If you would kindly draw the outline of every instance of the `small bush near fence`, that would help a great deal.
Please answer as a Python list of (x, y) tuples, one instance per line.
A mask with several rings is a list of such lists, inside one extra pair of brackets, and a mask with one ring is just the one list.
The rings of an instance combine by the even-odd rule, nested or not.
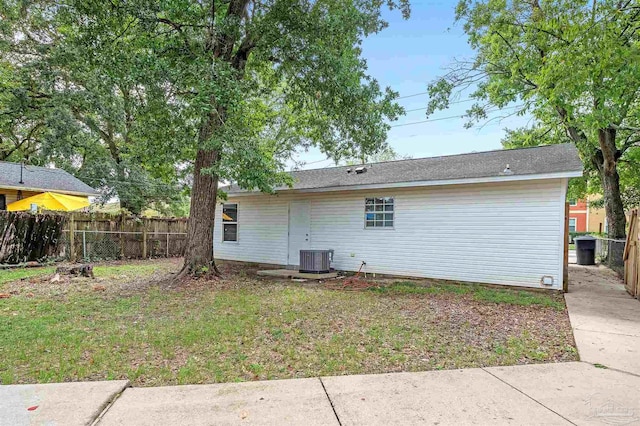
[(172, 257), (183, 256), (186, 246), (187, 219), (161, 218), (147, 219), (129, 216), (100, 213), (78, 213), (68, 214), (58, 213), (34, 214), (22, 212), (0, 212), (0, 264), (14, 264), (32, 260), (41, 261), (45, 259), (60, 258), (89, 261), (127, 258)]
[(590, 235), (591, 236), (603, 238), (607, 238), (607, 234), (603, 233), (589, 232), (569, 232), (569, 241), (572, 245), (574, 243), (574, 239), (577, 237)]

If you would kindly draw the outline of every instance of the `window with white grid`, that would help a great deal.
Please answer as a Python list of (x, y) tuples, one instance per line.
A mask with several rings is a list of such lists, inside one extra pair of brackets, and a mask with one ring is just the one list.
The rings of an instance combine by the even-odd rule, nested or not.
[(393, 228), (394, 224), (394, 197), (378, 197), (374, 198), (365, 198), (365, 228)]

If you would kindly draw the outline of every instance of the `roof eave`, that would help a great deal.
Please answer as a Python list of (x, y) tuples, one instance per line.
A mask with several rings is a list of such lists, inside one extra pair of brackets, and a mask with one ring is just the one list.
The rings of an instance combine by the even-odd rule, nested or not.
[(18, 186), (0, 185), (0, 188), (5, 189), (17, 190), (39, 192), (53, 192), (72, 195), (87, 196), (92, 196), (96, 197), (100, 195), (100, 193), (96, 191), (93, 192), (75, 191), (57, 189), (32, 187), (22, 186)]
[[(298, 189), (293, 188), (289, 189), (278, 190), (277, 193), (310, 193), (325, 192), (348, 191), (374, 189), (407, 188), (414, 187), (440, 186), (485, 183), (512, 182), (517, 181), (570, 178), (583, 176), (582, 170), (560, 172), (539, 174), (513, 175), (490, 176), (486, 177), (423, 181), (410, 181), (391, 183), (385, 183), (350, 185), (316, 188)], [(245, 191), (243, 192), (228, 192), (227, 194), (234, 197), (256, 195), (263, 194), (259, 191)], [(224, 187), (219, 188), (224, 191)]]

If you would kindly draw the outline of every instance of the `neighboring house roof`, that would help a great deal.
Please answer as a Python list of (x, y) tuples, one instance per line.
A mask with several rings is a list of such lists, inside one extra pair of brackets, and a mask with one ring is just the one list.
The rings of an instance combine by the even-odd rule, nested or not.
[(48, 191), (70, 194), (89, 196), (95, 196), (99, 194), (96, 190), (65, 171), (60, 169), (55, 169), (28, 165), (24, 165), (22, 172), (22, 184), (20, 183), (21, 177), (21, 163), (0, 162), (0, 188), (6, 188), (18, 190), (23, 190), (47, 192)]
[[(296, 190), (309, 192), (408, 186), (419, 186), (517, 180), (560, 177), (576, 177), (582, 175), (582, 164), (574, 144), (558, 144), (545, 146), (505, 150), (500, 150), (436, 157), (391, 161), (364, 165), (366, 172), (356, 174), (356, 169), (361, 165), (335, 167), (291, 172), (294, 181), (293, 188), (281, 187), (276, 191)], [(221, 189), (231, 194), (251, 192), (242, 189), (234, 184)], [(508, 164), (510, 171), (505, 171)]]

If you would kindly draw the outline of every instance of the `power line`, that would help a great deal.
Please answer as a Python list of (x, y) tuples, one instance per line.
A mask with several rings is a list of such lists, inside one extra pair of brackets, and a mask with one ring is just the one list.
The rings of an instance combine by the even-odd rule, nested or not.
[(434, 119), (429, 119), (421, 121), (405, 123), (393, 125), (389, 126), (391, 127), (400, 127), (419, 124), (430, 122), (440, 121), (444, 120), (462, 118), (465, 116), (463, 115), (454, 115), (456, 116), (451, 116), (438, 118)]
[[(396, 100), (411, 98), (429, 94), (429, 92), (419, 92), (417, 93), (411, 94), (398, 97)], [(474, 100), (473, 98), (470, 98), (466, 99), (453, 102), (449, 104), (454, 104)]]
[[(467, 102), (474, 101), (477, 99), (469, 98), (467, 99), (461, 100), (453, 102), (450, 102), (449, 105), (453, 105)], [(425, 110), (429, 108), (427, 107), (420, 107), (422, 108), (417, 108), (404, 111), (407, 112), (412, 112), (416, 111)]]
[(154, 179), (154, 181), (148, 181), (137, 179), (133, 179), (123, 180), (107, 178), (100, 178), (80, 177), (79, 179), (86, 182), (91, 182), (102, 185), (109, 184), (116, 185), (123, 184), (128, 185), (151, 186), (162, 188), (173, 187), (175, 186), (175, 183), (167, 183)]
[[(175, 183), (167, 183), (159, 180), (158, 178), (150, 177), (150, 180), (136, 179), (130, 179), (128, 178), (123, 180), (115, 178), (105, 177), (106, 178), (92, 177), (85, 177), (81, 176), (80, 179), (84, 182), (91, 182), (101, 184), (123, 184), (134, 185), (138, 184), (143, 185), (160, 187), (165, 188), (170, 187), (175, 185)], [(39, 172), (58, 173), (64, 169), (50, 168), (40, 166), (26, 165), (26, 163), (23, 167), (24, 172), (31, 173)], [(39, 170), (38, 171), (29, 168), (38, 166)], [(179, 182), (178, 185), (182, 185)]]
[(430, 93), (428, 92), (421, 92), (419, 93), (418, 93), (402, 96), (395, 99), (403, 99), (420, 96), (423, 95)]
[(326, 161), (334, 161), (330, 158), (325, 158), (327, 159), (313, 161), (311, 162), (303, 162), (305, 166), (307, 165), (314, 164)]
[[(431, 122), (441, 121), (445, 120), (454, 119), (464, 118), (466, 115), (453, 115), (455, 116), (442, 117), (438, 118), (430, 119), (414, 122), (404, 123), (392, 125), (389, 127), (401, 127), (420, 124)], [(522, 105), (518, 105), (510, 107), (492, 109), (485, 111), (488, 113), (509, 109), (516, 109), (522, 107)]]

